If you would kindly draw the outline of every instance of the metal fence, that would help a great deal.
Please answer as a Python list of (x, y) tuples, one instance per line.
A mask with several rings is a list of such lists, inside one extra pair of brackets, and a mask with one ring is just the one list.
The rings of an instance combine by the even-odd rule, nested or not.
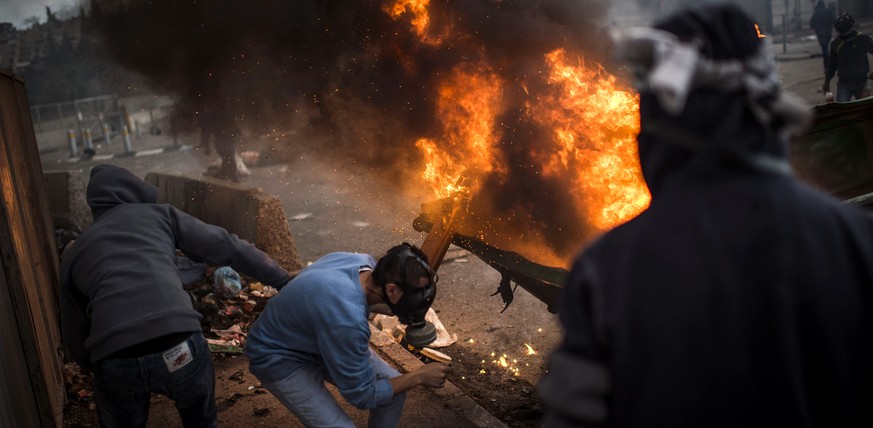
[(31, 114), (34, 121), (35, 130), (39, 133), (62, 130), (75, 130), (80, 137), (86, 130), (95, 136), (95, 139), (104, 138), (104, 129), (116, 134), (124, 124), (125, 116), (119, 103), (118, 96), (113, 94), (85, 98), (72, 101), (30, 106)]

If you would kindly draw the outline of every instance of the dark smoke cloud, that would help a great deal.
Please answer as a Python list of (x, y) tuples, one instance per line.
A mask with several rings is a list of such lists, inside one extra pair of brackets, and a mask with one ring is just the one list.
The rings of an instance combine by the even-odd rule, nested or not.
[[(435, 32), (448, 27), (454, 36), (438, 46), (419, 43), (407, 16), (395, 21), (383, 9), (387, 2), (322, 0), (207, 0), (91, 0), (91, 13), (110, 55), (122, 65), (143, 75), (155, 90), (175, 96), (182, 122), (196, 124), (196, 113), (205, 104), (230, 111), (249, 133), (284, 132), (302, 121), (318, 132), (319, 150), (339, 161), (346, 158), (397, 181), (420, 168), (421, 158), (414, 144), (419, 137), (439, 138), (440, 129), (434, 108), (436, 84), (458, 64), (486, 60), (506, 82), (523, 82), (536, 91), (544, 54), (560, 46), (602, 62), (607, 39), (600, 29), (609, 2), (605, 0), (431, 0), (429, 11)], [(548, 182), (532, 166), (530, 149), (549, 136), (517, 113), (529, 94), (520, 88), (508, 88), (500, 157), (511, 171), (508, 177), (489, 177), (487, 187), (473, 199), (480, 212), (504, 212), (504, 224), (492, 227), (531, 230), (544, 237), (558, 253), (567, 254), (579, 244), (566, 236), (586, 236), (585, 221), (574, 217), (566, 183)], [(561, 233), (555, 233), (557, 221), (563, 222)]]

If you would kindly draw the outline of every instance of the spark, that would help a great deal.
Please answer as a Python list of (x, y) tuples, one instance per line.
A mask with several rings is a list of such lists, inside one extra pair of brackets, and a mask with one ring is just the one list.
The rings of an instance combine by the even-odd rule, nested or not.
[(524, 345), (527, 349), (527, 355), (533, 355), (538, 354), (530, 344), (525, 343)]

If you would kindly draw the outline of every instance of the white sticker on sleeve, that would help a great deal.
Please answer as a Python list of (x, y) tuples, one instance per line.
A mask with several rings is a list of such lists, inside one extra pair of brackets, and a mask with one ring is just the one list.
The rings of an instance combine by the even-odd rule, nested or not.
[(163, 353), (163, 359), (167, 368), (170, 373), (175, 372), (193, 361), (193, 357), (187, 342), (187, 340)]

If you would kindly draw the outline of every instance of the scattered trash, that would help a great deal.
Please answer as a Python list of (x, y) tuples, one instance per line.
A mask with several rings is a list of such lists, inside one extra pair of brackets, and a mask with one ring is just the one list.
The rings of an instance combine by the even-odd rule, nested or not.
[(311, 218), (313, 214), (311, 213), (300, 213), (290, 217), (290, 220), (297, 221), (299, 221)]
[(78, 363), (68, 363), (63, 366), (62, 371), (65, 389), (67, 396), (70, 400), (83, 402), (90, 401), (93, 397), (93, 384), (90, 376), (82, 373)]
[(224, 314), (229, 317), (232, 318), (237, 318), (241, 317), (243, 312), (242, 311), (239, 306), (231, 305), (230, 305), (225, 308)]
[(213, 272), (213, 284), (215, 294), (224, 299), (231, 299), (237, 296), (242, 289), (241, 279), (238, 273), (229, 266), (225, 266), (217, 269)]
[(231, 328), (222, 330), (220, 329), (212, 329), (211, 332), (216, 335), (219, 339), (210, 339), (211, 343), (228, 345), (233, 346), (240, 346), (245, 343), (246, 333), (241, 330), (240, 324), (234, 324)]
[(209, 294), (201, 298), (201, 302), (208, 305), (216, 305), (217, 301), (217, 299), (214, 294)]
[[(432, 348), (438, 348), (447, 347), (453, 344), (457, 341), (457, 335), (449, 333), (438, 317), (435, 311), (430, 307), (424, 319), (433, 324), (437, 333), (437, 339), (428, 346)], [(390, 335), (399, 343), (405, 334), (405, 326), (399, 322), (395, 316), (380, 315), (373, 317), (373, 324), (380, 330)]]
[(230, 377), (229, 375), (228, 380), (238, 381), (238, 382), (242, 383), (244, 372), (241, 370), (234, 372)]
[(369, 222), (357, 221), (353, 221), (352, 224), (353, 226), (361, 228), (369, 227), (370, 225), (370, 223)]
[(253, 300), (246, 300), (243, 304), (242, 310), (247, 313), (252, 313), (257, 305), (257, 302)]
[(214, 353), (237, 354), (243, 354), (243, 348), (239, 346), (224, 345), (220, 344), (210, 343), (208, 345), (211, 352)]
[(431, 360), (444, 363), (452, 363), (452, 358), (448, 355), (440, 352), (428, 347), (420, 349), (421, 354)]

